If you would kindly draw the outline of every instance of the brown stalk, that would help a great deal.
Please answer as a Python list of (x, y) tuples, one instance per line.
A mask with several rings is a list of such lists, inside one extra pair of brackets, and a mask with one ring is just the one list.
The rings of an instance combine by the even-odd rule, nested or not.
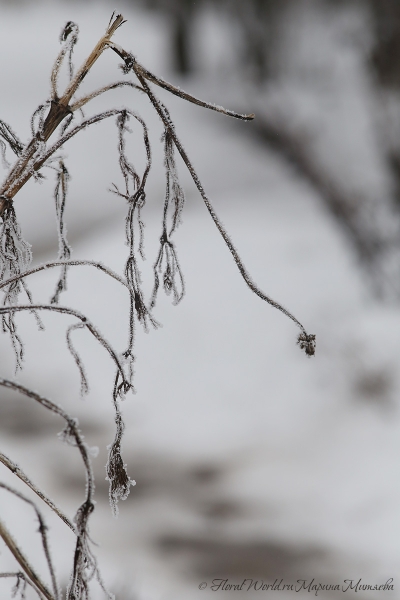
[(102, 36), (86, 60), (71, 81), (61, 98), (54, 97), (51, 101), (50, 110), (44, 122), (42, 130), (33, 137), (12, 169), (0, 190), (0, 217), (2, 217), (5, 211), (16, 194), (32, 176), (34, 171), (38, 171), (43, 164), (39, 158), (32, 168), (28, 168), (30, 162), (33, 158), (40, 142), (47, 142), (50, 137), (63, 120), (72, 112), (69, 102), (94, 64), (108, 45), (112, 36), (124, 20), (122, 15), (117, 15), (115, 19), (111, 22), (104, 36)]

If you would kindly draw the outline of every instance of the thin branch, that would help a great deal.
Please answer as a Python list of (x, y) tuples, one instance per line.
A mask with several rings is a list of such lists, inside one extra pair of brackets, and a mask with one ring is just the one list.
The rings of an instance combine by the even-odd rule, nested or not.
[(23, 482), (42, 500), (49, 506), (70, 529), (75, 533), (76, 533), (75, 527), (65, 514), (31, 481), (28, 477), (17, 464), (10, 460), (7, 456), (0, 452), (0, 462), (5, 466)]
[(120, 361), (115, 351), (95, 327), (87, 318), (86, 316), (79, 312), (70, 308), (53, 305), (14, 305), (11, 307), (0, 307), (0, 314), (5, 314), (30, 310), (44, 310), (56, 312), (73, 316), (79, 319), (87, 328), (90, 332), (100, 343), (107, 351), (114, 362), (122, 379), (121, 390), (126, 393), (131, 387), (130, 383), (126, 379), (124, 371)]
[(124, 20), (123, 15), (117, 15), (112, 23), (110, 23), (105, 34), (98, 42), (86, 60), (71, 81), (60, 100), (60, 105), (67, 106), (78, 88), (94, 64), (101, 55), (103, 51), (107, 48), (112, 36), (119, 27), (123, 24)]
[[(19, 571), (20, 572), (8, 572), (0, 573), (0, 578), (11, 578), (16, 577), (17, 581), (12, 591), (12, 598), (16, 597), (16, 595), (19, 591), (21, 600), (25, 600), (25, 593), (27, 585), (31, 586), (33, 590), (37, 593), (40, 599), (44, 598), (37, 588), (34, 588), (32, 584), (23, 572)], [(20, 590), (21, 583), (23, 588)]]
[(94, 98), (110, 90), (122, 87), (128, 86), (143, 92), (145, 91), (142, 88), (133, 82), (121, 81), (103, 87), (78, 100), (70, 105), (70, 110), (73, 112), (81, 108), (90, 101)]
[(309, 357), (315, 354), (315, 335), (307, 333), (304, 327), (288, 310), (268, 296), (256, 286), (246, 269), (240, 257), (227, 232), (223, 226), (206, 194), (197, 174), (188, 157), (180, 141), (175, 132), (175, 129), (169, 116), (148, 85), (140, 67), (133, 56), (118, 48), (118, 51), (112, 43), (110, 46), (125, 60), (127, 70), (132, 69), (138, 78), (141, 85), (145, 91), (163, 123), (165, 127), (169, 131), (172, 138), (209, 212), (225, 243), (230, 251), (239, 270), (244, 280), (250, 289), (261, 299), (280, 311), (293, 321), (302, 330), (298, 340), (300, 346), (306, 353)]
[(66, 54), (69, 53), (70, 77), (72, 80), (72, 62), (71, 64), (73, 50), (78, 40), (79, 27), (71, 21), (69, 21), (64, 28), (60, 36), (60, 42), (65, 42), (54, 64), (51, 75), (51, 88), (52, 100), (58, 100), (57, 85), (57, 81), (60, 69)]
[(68, 348), (74, 359), (80, 374), (81, 380), (81, 396), (87, 395), (89, 391), (89, 387), (83, 363), (80, 357), (72, 343), (71, 338), (71, 332), (77, 329), (85, 328), (85, 323), (79, 323), (70, 326), (67, 331), (66, 337), (67, 343)]
[(10, 147), (16, 156), (20, 156), (24, 148), (24, 146), (10, 126), (2, 120), (0, 120), (0, 136)]
[[(0, 386), (10, 389), (34, 400), (51, 412), (59, 416), (65, 420), (67, 424), (69, 437), (73, 436), (75, 440), (76, 444), (80, 451), (85, 468), (88, 482), (88, 499), (91, 500), (94, 490), (94, 483), (90, 460), (88, 451), (81, 435), (77, 427), (77, 421), (64, 411), (61, 406), (55, 404), (46, 398), (18, 383), (11, 380), (5, 379), (0, 377)], [(70, 522), (66, 524), (70, 526)]]
[(0, 519), (0, 535), (4, 542), (32, 583), (35, 589), (39, 590), (46, 600), (56, 600), (55, 598), (33, 569), (13, 538), (6, 527)]
[[(68, 243), (66, 235), (66, 230), (64, 222), (64, 216), (68, 187), (68, 183), (70, 176), (63, 160), (60, 160), (57, 171), (57, 181), (54, 194), (58, 231), (58, 239), (59, 247), (58, 260), (69, 260), (71, 253), (71, 248)], [(58, 303), (60, 294), (67, 289), (67, 277), (68, 267), (64, 265), (61, 270), (61, 274), (57, 283), (55, 293), (51, 299), (51, 303)]]
[(255, 114), (241, 114), (224, 108), (224, 107), (203, 101), (187, 93), (183, 90), (173, 85), (152, 73), (137, 62), (135, 58), (113, 42), (109, 42), (109, 46), (125, 61), (126, 66), (133, 69), (133, 62), (135, 65), (135, 72), (138, 71), (146, 79), (175, 95), (194, 104), (238, 119), (247, 121), (255, 119)]
[[(91, 53), (71, 81), (60, 99), (55, 98), (51, 101), (50, 110), (41, 128), (22, 152), (19, 159), (11, 170), (0, 189), (0, 218), (7, 208), (15, 195), (42, 165), (44, 161), (40, 161), (43, 144), (47, 141), (63, 120), (71, 114), (69, 103), (73, 96), (93, 65), (108, 46), (112, 36), (118, 28), (124, 21), (122, 15), (118, 15), (110, 23), (105, 35), (100, 39)], [(56, 73), (53, 79), (53, 93), (55, 93)], [(38, 160), (32, 160), (39, 149), (39, 155)]]
[(52, 581), (53, 590), (56, 600), (59, 600), (59, 590), (52, 561), (47, 538), (47, 528), (43, 516), (33, 501), (26, 497), (20, 492), (1, 482), (0, 483), (0, 487), (17, 497), (31, 506), (35, 512), (39, 522), (39, 532), (41, 536), (43, 548)]
[(114, 279), (129, 289), (129, 287), (126, 281), (116, 273), (101, 263), (100, 262), (85, 260), (68, 260), (66, 261), (54, 261), (43, 264), (19, 274), (4, 281), (0, 281), (0, 289), (8, 285), (35, 273), (55, 267), (64, 266), (92, 266), (98, 269)]
[[(60, 416), (66, 421), (67, 425), (60, 435), (63, 440), (78, 448), (84, 464), (86, 477), (86, 499), (77, 511), (75, 518), (76, 526), (75, 530), (77, 537), (71, 581), (68, 598), (72, 600), (83, 597), (88, 598), (88, 582), (95, 575), (103, 590), (112, 598), (105, 588), (97, 566), (97, 562), (89, 546), (88, 529), (88, 520), (94, 509), (93, 497), (94, 491), (94, 478), (88, 450), (77, 425), (77, 421), (71, 417), (59, 406), (29, 389), (13, 381), (0, 378), (0, 386), (16, 391), (34, 400), (52, 412)], [(85, 592), (86, 596), (78, 595)], [(89, 575), (85, 574), (89, 568)], [(80, 593), (75, 594), (76, 590)]]

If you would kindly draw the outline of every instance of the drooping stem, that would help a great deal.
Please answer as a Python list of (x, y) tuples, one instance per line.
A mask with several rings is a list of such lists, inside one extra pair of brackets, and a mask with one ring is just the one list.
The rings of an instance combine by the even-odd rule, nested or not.
[[(153, 76), (137, 63), (135, 57), (112, 42), (109, 46), (124, 60), (126, 73), (131, 69), (135, 74), (173, 141), (185, 164), (205, 204), (208, 211), (230, 252), (238, 268), (241, 275), (248, 286), (258, 297), (280, 311), (293, 321), (302, 331), (298, 338), (298, 343), (308, 356), (313, 356), (315, 352), (315, 335), (307, 333), (303, 325), (289, 311), (258, 288), (245, 267), (241, 258), (206, 194), (198, 176), (188, 156), (176, 134), (174, 126), (166, 109), (153, 93), (146, 79), (150, 80), (167, 89), (176, 95), (192, 102), (196, 100), (185, 94), (180, 93), (177, 88), (171, 89), (170, 84), (164, 85), (163, 80), (155, 80)], [(240, 118), (253, 118), (255, 115), (238, 115), (224, 109), (219, 112)], [(194, 103), (202, 105), (206, 104), (195, 101)], [(214, 109), (219, 110), (219, 106)]]

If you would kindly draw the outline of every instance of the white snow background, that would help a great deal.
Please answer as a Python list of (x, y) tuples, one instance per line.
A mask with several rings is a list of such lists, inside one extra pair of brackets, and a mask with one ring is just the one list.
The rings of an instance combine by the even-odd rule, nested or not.
[[(380, 584), (399, 573), (399, 393), (400, 307), (375, 302), (346, 238), (314, 191), (288, 163), (248, 134), (252, 126), (189, 104), (157, 89), (157, 93), (170, 109), (176, 128), (209, 196), (255, 281), (266, 293), (289, 309), (317, 339), (316, 357), (308, 360), (295, 344), (299, 332), (293, 322), (249, 292), (180, 159), (176, 158), (187, 197), (182, 223), (174, 236), (186, 283), (186, 296), (177, 308), (161, 292), (153, 314), (164, 327), (146, 334), (137, 327), (135, 374), (136, 395), (128, 395), (123, 405), (126, 428), (123, 450), (129, 474), (137, 483), (115, 521), (108, 506), (108, 485), (105, 478), (106, 447), (113, 439), (112, 387), (114, 368), (105, 352), (85, 332), (77, 331), (73, 340), (86, 365), (91, 391), (83, 401), (79, 396), (79, 375), (65, 345), (65, 331), (73, 318), (43, 313), (46, 332), (37, 332), (32, 315), (18, 315), (18, 328), (26, 344), (25, 367), (18, 380), (60, 404), (78, 420), (89, 444), (100, 448), (94, 463), (98, 493), (91, 529), (104, 580), (120, 599), (189, 600), (215, 598), (209, 587), (213, 578), (228, 578), (230, 583), (241, 583), (245, 577), (290, 583), (303, 579), (329, 583), (362, 578), (364, 583)], [(73, 61), (78, 67), (106, 28), (111, 12), (104, 2), (1, 5), (0, 40), (1, 119), (10, 124), (25, 143), (29, 138), (30, 115), (49, 95), (49, 74), (59, 47), (58, 34), (67, 20), (77, 21), (81, 30)], [(116, 128), (112, 118), (79, 135), (62, 149), (72, 177), (65, 219), (74, 259), (99, 260), (122, 274), (127, 249), (124, 243), (125, 201), (107, 191), (113, 181), (123, 187), (118, 165)], [(24, 398), (1, 391), (1, 450), (13, 459), (72, 517), (84, 493), (83, 471), (74, 450), (55, 439), (62, 426)], [(74, 267), (69, 274), (68, 289), (59, 302), (84, 312), (121, 352), (127, 343), (128, 299), (124, 289), (89, 267)], [(152, 137), (153, 161), (144, 216), (146, 261), (140, 265), (149, 298), (162, 218), (164, 175), (160, 122), (144, 97), (133, 91), (113, 91), (87, 105), (86, 116), (108, 107), (128, 106), (146, 119)], [(54, 175), (48, 168), (43, 184), (29, 182), (14, 199), (25, 238), (32, 244), (34, 265), (57, 257), (57, 238), (53, 203)], [(128, 20), (114, 38), (151, 70), (168, 79), (168, 42), (163, 19), (124, 5), (121, 9)], [(346, 97), (335, 103), (336, 129), (342, 127), (343, 149), (353, 145), (360, 164), (343, 172), (344, 185), (388, 186), (369, 128), (348, 118)], [(269, 99), (238, 89), (235, 97), (228, 57), (216, 51), (196, 78), (174, 82), (210, 101), (252, 113)], [(30, 512), (0, 489), (0, 513), (36, 567), (45, 573), (37, 526)], [(73, 535), (45, 510), (58, 573), (66, 583), (72, 562)], [(362, 75), (350, 78), (348, 68), (358, 69), (356, 58), (337, 67), (336, 76), (368, 124), (368, 109)], [(103, 54), (82, 86), (82, 93), (124, 78), (112, 51)], [(308, 102), (304, 81), (293, 77), (288, 101), (318, 123), (324, 115), (313, 98)], [(28, 282), (37, 303), (49, 301), (59, 274), (54, 270), (31, 276)], [(339, 169), (343, 154), (333, 133), (321, 141), (324, 160)], [(207, 16), (198, 32), (206, 47), (220, 47), (218, 22)], [(8, 337), (0, 335), (1, 376), (13, 378), (14, 358)], [(138, 168), (145, 164), (140, 128), (131, 121), (130, 155)], [(0, 571), (16, 569), (5, 546), (0, 546)], [(398, 597), (395, 592), (359, 592), (357, 598)], [(256, 592), (225, 591), (225, 598), (250, 598)], [(0, 479), (24, 490), (4, 468)], [(8, 598), (10, 583), (1, 582), (1, 597)], [(293, 593), (274, 592), (280, 599), (293, 598)], [(339, 597), (339, 593), (318, 593), (321, 598)], [(208, 590), (197, 590), (201, 581), (208, 582)], [(216, 73), (223, 65), (227, 81)]]

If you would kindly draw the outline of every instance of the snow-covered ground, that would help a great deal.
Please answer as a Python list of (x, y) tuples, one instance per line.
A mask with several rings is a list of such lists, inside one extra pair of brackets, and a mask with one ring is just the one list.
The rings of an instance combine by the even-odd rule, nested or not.
[[(161, 294), (153, 315), (164, 327), (146, 334), (138, 328), (136, 341), (135, 386), (138, 394), (128, 396), (123, 406), (126, 424), (124, 458), (136, 483), (115, 521), (108, 507), (105, 475), (106, 447), (114, 437), (111, 398), (114, 365), (86, 333), (76, 332), (75, 343), (86, 364), (92, 392), (83, 402), (79, 397), (79, 377), (63, 339), (70, 317), (43, 314), (47, 332), (37, 332), (31, 315), (20, 316), (18, 323), (26, 344), (26, 365), (18, 380), (61, 404), (79, 419), (89, 444), (100, 447), (94, 465), (97, 478), (97, 504), (91, 528), (104, 578), (120, 599), (180, 600), (215, 597), (209, 587), (215, 577), (237, 585), (247, 578), (266, 581), (340, 583), (347, 578), (375, 585), (397, 576), (399, 565), (400, 488), (397, 475), (400, 445), (399, 391), (400, 317), (399, 307), (379, 305), (372, 299), (345, 238), (312, 189), (288, 163), (243, 132), (251, 126), (187, 104), (162, 92), (183, 142), (214, 205), (255, 281), (265, 292), (289, 309), (317, 338), (317, 356), (309, 361), (295, 344), (298, 331), (293, 323), (249, 292), (181, 162), (178, 166), (188, 194), (182, 224), (174, 236), (188, 292), (178, 308)], [(57, 52), (59, 30), (68, 19), (77, 20), (82, 33), (74, 61), (79, 65), (104, 29), (110, 16), (103, 4), (86, 11), (81, 5), (27, 6), (22, 19), (14, 10), (1, 9), (1, 118), (11, 124), (24, 141), (28, 139), (30, 113), (48, 95), (51, 64)], [(112, 182), (121, 183), (117, 162), (115, 125), (111, 122), (98, 125), (64, 147), (72, 177), (66, 220), (75, 258), (99, 260), (121, 273), (127, 250), (123, 243), (125, 202), (106, 191)], [(16, 461), (72, 516), (83, 495), (83, 477), (73, 449), (63, 446), (54, 438), (61, 425), (43, 417), (24, 399), (1, 392), (1, 451)], [(126, 345), (128, 301), (124, 290), (87, 266), (70, 271), (69, 288), (61, 301), (86, 313), (121, 352)], [(144, 215), (146, 262), (141, 265), (146, 293), (151, 294), (151, 275), (161, 229), (164, 177), (160, 139), (162, 128), (143, 97), (119, 90), (93, 102), (87, 113), (110, 106), (130, 106), (148, 121), (155, 153)], [(25, 237), (33, 244), (34, 264), (56, 257), (57, 245), (52, 200), (52, 173), (42, 185), (29, 183), (14, 201)], [(164, 23), (141, 12), (123, 11), (128, 21), (114, 37), (150, 69), (168, 77)], [(40, 569), (40, 544), (30, 514), (21, 514), (19, 505), (1, 491), (1, 514)], [(48, 514), (53, 549), (65, 582), (70, 566), (72, 537)], [(85, 91), (122, 78), (114, 55), (104, 54), (85, 84)], [(49, 271), (31, 277), (29, 283), (36, 302), (49, 301), (58, 273)], [(1, 376), (13, 378), (13, 357), (7, 336), (0, 336)], [(203, 98), (220, 103), (226, 99), (210, 98), (206, 78), (192, 82)], [(395, 592), (357, 592), (359, 598), (397, 597)], [(136, 165), (143, 165), (143, 150), (139, 143), (131, 148)], [(13, 568), (6, 549), (1, 547), (1, 571)], [(372, 150), (366, 174), (378, 186), (381, 165), (374, 180)], [(224, 590), (228, 598), (248, 598), (256, 593)], [(337, 164), (336, 149), (328, 142), (323, 151)], [(1, 479), (16, 485), (11, 474), (2, 470)], [(321, 598), (338, 597), (339, 592), (318, 592)], [(294, 592), (279, 592), (279, 598), (292, 598)], [(197, 589), (201, 581), (209, 584), (206, 590)], [(365, 141), (360, 131), (360, 149)]]

